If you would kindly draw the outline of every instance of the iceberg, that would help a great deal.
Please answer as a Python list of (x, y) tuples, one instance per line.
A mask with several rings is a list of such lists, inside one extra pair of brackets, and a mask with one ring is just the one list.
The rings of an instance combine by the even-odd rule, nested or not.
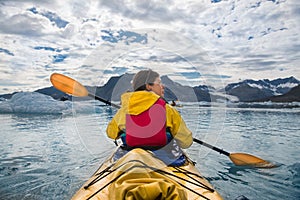
[(67, 110), (71, 109), (72, 105), (72, 103), (68, 101), (58, 101), (54, 99), (50, 96), (35, 92), (21, 92), (14, 94), (11, 99), (2, 101), (0, 101), (0, 113), (24, 113), (45, 114), (62, 114)]

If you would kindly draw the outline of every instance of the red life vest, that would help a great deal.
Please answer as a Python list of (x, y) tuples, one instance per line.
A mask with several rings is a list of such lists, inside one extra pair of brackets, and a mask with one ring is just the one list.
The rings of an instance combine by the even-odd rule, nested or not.
[(163, 99), (159, 98), (149, 109), (145, 111), (138, 115), (134, 115), (126, 114), (126, 142), (129, 147), (161, 147), (167, 145), (166, 126), (166, 103)]

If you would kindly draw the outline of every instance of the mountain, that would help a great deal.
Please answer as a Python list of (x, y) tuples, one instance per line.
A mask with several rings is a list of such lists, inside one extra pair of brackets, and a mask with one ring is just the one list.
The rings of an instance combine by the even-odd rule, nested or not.
[[(128, 91), (132, 91), (131, 83), (132, 77), (133, 79), (134, 74), (130, 74), (126, 73), (126, 74), (119, 76), (111, 77), (105, 85), (98, 87), (87, 87), (90, 92), (110, 101), (120, 101), (120, 97), (124, 92)], [(198, 101), (199, 97), (196, 96), (193, 88), (188, 86), (184, 86), (180, 84), (173, 81), (166, 76), (162, 76), (161, 78), (163, 83), (165, 84), (165, 98), (167, 101), (176, 100), (194, 102)], [(206, 92), (206, 97), (208, 94), (208, 92)]]
[(99, 87), (88, 87), (88, 90), (92, 93), (96, 94), (96, 95), (101, 97), (107, 100), (112, 101), (120, 101), (120, 97), (124, 92), (132, 90), (131, 85), (130, 83), (133, 77), (133, 74), (131, 74), (125, 73), (124, 75), (111, 77), (108, 82), (104, 85)]
[(49, 87), (45, 88), (39, 89), (34, 92), (36, 92), (47, 95), (52, 96), (52, 98), (56, 99), (57, 100), (70, 100), (73, 98), (70, 95), (66, 94), (65, 93), (60, 91), (53, 87)]
[(11, 99), (11, 97), (15, 94), (19, 92), (14, 92), (12, 93), (0, 95), (0, 100), (3, 99)]
[(164, 83), (166, 88), (173, 93), (174, 96), (165, 96), (166, 100), (176, 100), (194, 102), (198, 102), (197, 97), (194, 92), (193, 88), (189, 86), (184, 86), (178, 83), (174, 82), (166, 76), (162, 76), (161, 78), (163, 83)]
[(255, 81), (256, 80), (245, 80), (241, 82), (229, 84), (225, 87), (225, 90), (226, 94), (232, 95), (238, 97), (240, 102), (250, 102), (261, 101), (265, 99), (268, 99), (274, 96), (282, 95), (286, 93), (292, 89), (294, 87), (298, 86), (300, 83), (300, 81), (296, 79), (293, 77), (289, 77), (289, 78), (270, 80), (267, 79)]
[[(173, 81), (167, 76), (162, 76), (161, 79), (165, 86), (165, 96), (164, 98), (168, 101), (177, 100), (185, 102), (192, 102), (205, 101), (209, 102), (219, 100), (217, 99), (227, 100), (223, 96), (217, 95), (212, 95), (209, 90), (214, 90), (214, 88), (210, 88), (207, 86), (199, 86), (195, 87), (185, 86)], [(120, 101), (120, 97), (124, 92), (128, 91), (132, 91), (131, 83), (132, 77), (133, 79), (133, 74), (129, 74), (125, 73), (127, 74), (110, 78), (108, 82), (104, 86), (98, 87), (87, 87), (90, 92), (110, 101)]]
[[(278, 102), (300, 102), (299, 92), (300, 82), (293, 77), (271, 80), (266, 79), (257, 81), (249, 79), (241, 82), (228, 84), (225, 88), (225, 94), (217, 91), (212, 87), (204, 85), (194, 86), (194, 87), (183, 85), (173, 81), (167, 76), (162, 76), (161, 79), (165, 86), (165, 98), (167, 101), (178, 100), (184, 102), (198, 102), (202, 101), (209, 102), (229, 101), (234, 102), (263, 102), (267, 101)], [(107, 83), (102, 86), (86, 86), (89, 92), (109, 101), (119, 101), (122, 94), (127, 91), (132, 91), (131, 82), (133, 75), (126, 73), (120, 76), (115, 76), (110, 78)], [(51, 96), (55, 99), (60, 100), (70, 100), (74, 99), (79, 100), (84, 100), (91, 99), (90, 97), (82, 98), (83, 97), (78, 98), (68, 95), (52, 87), (48, 87), (34, 91)], [(0, 95), (1, 98), (9, 99), (15, 93)]]
[(300, 85), (297, 86), (293, 88), (288, 92), (282, 95), (274, 96), (273, 96), (269, 98), (263, 99), (260, 101), (264, 101), (281, 102), (300, 102)]

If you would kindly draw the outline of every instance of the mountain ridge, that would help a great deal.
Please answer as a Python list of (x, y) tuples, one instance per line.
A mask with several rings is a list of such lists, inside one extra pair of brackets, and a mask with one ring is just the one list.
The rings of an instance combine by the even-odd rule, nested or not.
[[(246, 79), (244, 81), (228, 84), (224, 89), (222, 94), (213, 87), (205, 85), (199, 85), (194, 87), (183, 85), (170, 79), (168, 76), (161, 76), (162, 81), (165, 85), (165, 99), (168, 101), (176, 100), (184, 102), (217, 102), (232, 101), (230, 97), (235, 97), (235, 102), (262, 102), (266, 101), (277, 102), (300, 102), (299, 89), (300, 81), (293, 76), (286, 78), (280, 78), (272, 80), (265, 79), (261, 80)], [(120, 96), (127, 91), (132, 91), (131, 82), (134, 74), (125, 73), (123, 75), (111, 77), (103, 86), (86, 86), (89, 92), (110, 101), (120, 101)], [(60, 100), (72, 100), (71, 96), (60, 91), (51, 86), (34, 91), (51, 96), (55, 99)], [(9, 99), (15, 93), (0, 95), (1, 98)], [(85, 98), (82, 100), (89, 99), (90, 98)]]

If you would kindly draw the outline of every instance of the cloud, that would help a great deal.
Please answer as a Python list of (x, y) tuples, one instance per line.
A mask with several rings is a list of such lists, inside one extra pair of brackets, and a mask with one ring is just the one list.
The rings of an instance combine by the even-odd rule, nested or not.
[[(193, 0), (182, 3), (182, 1), (164, 1), (152, 0), (126, 1), (114, 0), (110, 1), (78, 0), (53, 1), (48, 0), (40, 1), (31, 0), (17, 1), (1, 1), (0, 12), (0, 51), (1, 57), (0, 66), (5, 68), (5, 76), (1, 81), (6, 83), (15, 75), (15, 71), (21, 70), (25, 74), (29, 74), (33, 79), (20, 81), (30, 90), (49, 85), (49, 79), (39, 77), (47, 77), (53, 72), (60, 72), (79, 77), (83, 77), (87, 84), (97, 83), (102, 75), (106, 80), (111, 75), (119, 75), (123, 72), (134, 72), (143, 68), (153, 68), (163, 74), (171, 74), (179, 80), (188, 81), (189, 77), (193, 77), (192, 81), (195, 85), (204, 76), (212, 84), (218, 84), (223, 81), (229, 82), (249, 78), (273, 78), (289, 76), (293, 75), (298, 78), (299, 70), (300, 44), (298, 31), (300, 26), (299, 1), (295, 0), (258, 1), (254, 0), (244, 1), (237, 1), (231, 0), (214, 2), (205, 0), (199, 1)], [(194, 77), (193, 73), (202, 75), (198, 78)]]
[(142, 19), (150, 21), (159, 21), (172, 20), (173, 18), (166, 6), (164, 2), (159, 2), (143, 0), (139, 1), (125, 1), (115, 0), (107, 1), (103, 0), (99, 6), (102, 7), (100, 6), (105, 6), (110, 9), (113, 13), (118, 13), (128, 18), (135, 19)]
[(183, 5), (182, 1), (175, 1), (145, 0), (133, 1), (113, 0), (109, 1), (103, 0), (99, 4), (99, 8), (103, 8), (103, 6), (109, 9), (112, 13), (121, 15), (125, 18), (141, 21), (143, 21), (145, 25), (148, 23), (154, 22), (160, 24), (170, 23), (175, 22), (182, 22), (190, 24), (194, 23), (198, 20), (199, 14), (203, 13), (208, 9), (209, 5), (207, 1), (186, 1)]
[(21, 14), (18, 14), (8, 18), (4, 19), (1, 20), (0, 24), (2, 33), (11, 34), (19, 34), (29, 36), (41, 36), (47, 33), (44, 32), (46, 26), (49, 26), (48, 21), (44, 19), (39, 18), (39, 19), (29, 13), (25, 13)]

